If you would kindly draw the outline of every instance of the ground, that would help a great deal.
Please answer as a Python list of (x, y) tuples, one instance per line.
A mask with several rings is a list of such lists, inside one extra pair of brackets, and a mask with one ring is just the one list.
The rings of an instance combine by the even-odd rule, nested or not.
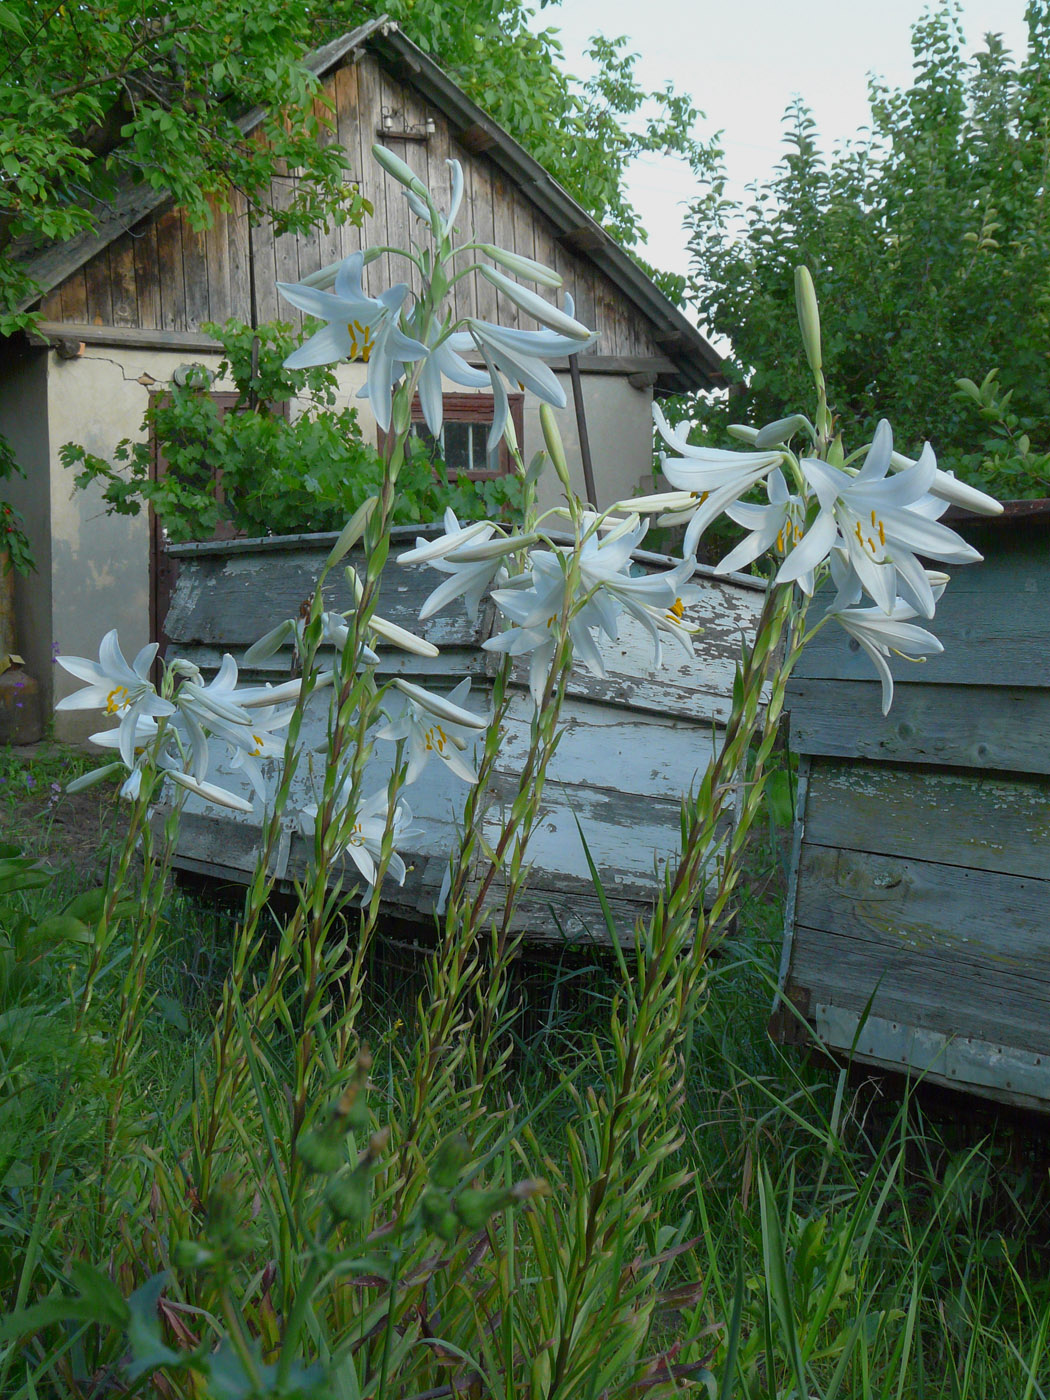
[(72, 872), (85, 888), (104, 879), (108, 855), (123, 829), (123, 816), (115, 784), (106, 781), (79, 793), (67, 794), (64, 790), (66, 783), (97, 764), (101, 757), (79, 748), (47, 740), (31, 746), (0, 746), (0, 840), (20, 847), (27, 854), (52, 857), (55, 863)]

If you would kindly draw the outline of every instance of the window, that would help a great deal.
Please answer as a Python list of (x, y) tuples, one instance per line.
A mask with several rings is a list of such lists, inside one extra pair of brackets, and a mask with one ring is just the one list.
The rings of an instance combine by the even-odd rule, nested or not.
[[(494, 397), (490, 394), (450, 393), (443, 396), (443, 427), (436, 440), (426, 427), (418, 395), (412, 405), (411, 433), (425, 442), (444, 462), (451, 481), (463, 476), (475, 480), (485, 480), (509, 473), (511, 469), (510, 456), (505, 441), (501, 441), (490, 455), (487, 451), (487, 440), (494, 413)], [(523, 437), (523, 394), (510, 394), (509, 399), (510, 413), (520, 445)], [(382, 452), (388, 435), (380, 433), (379, 446)]]

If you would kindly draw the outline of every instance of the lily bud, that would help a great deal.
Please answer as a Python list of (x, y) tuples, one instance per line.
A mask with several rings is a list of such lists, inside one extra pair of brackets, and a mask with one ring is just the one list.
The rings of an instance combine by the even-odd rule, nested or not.
[(545, 403), (540, 406), (539, 414), (545, 445), (559, 479), (567, 492), (571, 491), (569, 471), (562, 441), (553, 410)]
[(478, 246), (479, 250), (498, 264), (516, 275), (553, 288), (561, 287), (563, 279), (557, 272), (534, 260), (501, 248), (495, 245), (485, 243)]
[(513, 303), (542, 324), (557, 332), (584, 342), (591, 339), (592, 333), (588, 328), (535, 293), (505, 277), (493, 268), (479, 266), (480, 273)]
[(796, 432), (806, 429), (813, 435), (812, 426), (804, 415), (796, 414), (789, 417), (769, 423), (760, 429), (753, 438), (753, 444), (757, 450), (766, 450), (787, 443)]
[(822, 359), (819, 311), (815, 289), (809, 269), (803, 265), (795, 268), (795, 285), (796, 305), (801, 333), (806, 356), (811, 369), (816, 374), (822, 370)]
[(377, 496), (371, 496), (365, 500), (344, 527), (325, 564), (326, 571), (337, 565), (349, 551), (361, 538), (378, 500)]
[(429, 192), (424, 184), (410, 167), (390, 150), (378, 143), (372, 145), (372, 153), (377, 162), (394, 178), (420, 198), (430, 201)]
[(726, 430), (729, 436), (735, 439), (746, 443), (750, 445), (754, 444), (759, 430), (749, 426), (740, 424), (733, 424), (728, 426)]

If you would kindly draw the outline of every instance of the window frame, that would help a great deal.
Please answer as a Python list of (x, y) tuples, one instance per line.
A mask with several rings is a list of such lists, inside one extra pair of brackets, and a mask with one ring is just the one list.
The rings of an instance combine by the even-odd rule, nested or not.
[[(467, 423), (491, 426), (495, 409), (494, 394), (450, 392), (442, 396), (443, 423)], [(455, 482), (462, 478), (474, 481), (493, 480), (510, 474), (514, 468), (505, 438), (501, 438), (498, 449), (499, 466), (495, 469), (485, 468), (472, 470), (452, 467), (446, 462), (450, 482)], [(515, 428), (519, 445), (524, 441), (524, 393), (512, 393), (508, 395), (509, 414)], [(410, 420), (412, 425), (426, 426), (420, 398), (417, 393), (412, 402)], [(392, 435), (389, 431), (378, 430), (377, 441), (380, 452), (384, 452)]]

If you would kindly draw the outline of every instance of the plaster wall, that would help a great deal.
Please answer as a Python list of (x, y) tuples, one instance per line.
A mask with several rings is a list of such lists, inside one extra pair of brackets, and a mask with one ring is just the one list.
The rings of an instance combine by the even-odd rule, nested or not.
[[(149, 639), (149, 520), (144, 510), (137, 516), (107, 515), (99, 485), (76, 490), (73, 473), (61, 464), (59, 449), (72, 441), (111, 461), (117, 444), (126, 437), (138, 441), (150, 391), (167, 385), (174, 370), (190, 358), (185, 354), (88, 346), (78, 358), (63, 361), (51, 352), (48, 376), (48, 424), (50, 479), (52, 626), (51, 639), (57, 652), (96, 658), (102, 637), (114, 626), (128, 662)], [(98, 712), (72, 710), (54, 714), (55, 737), (78, 743), (100, 727)], [(61, 668), (54, 667), (53, 702), (79, 687), (80, 683)]]

